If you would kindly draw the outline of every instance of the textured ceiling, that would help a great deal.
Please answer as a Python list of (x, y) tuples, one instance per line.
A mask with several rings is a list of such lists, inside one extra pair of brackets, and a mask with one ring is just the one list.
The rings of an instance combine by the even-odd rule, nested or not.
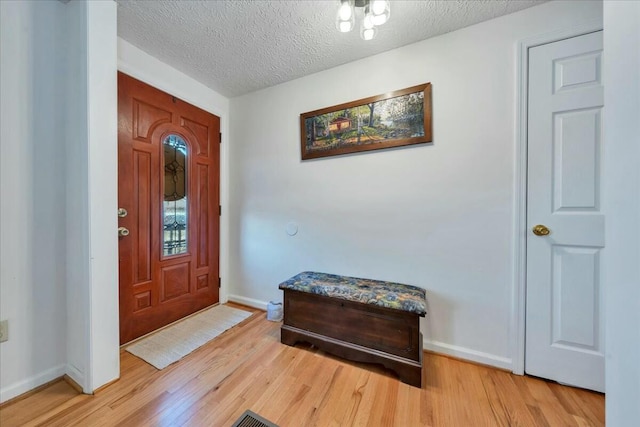
[(228, 0), (206, 1), (178, 1), (118, 0), (118, 35), (139, 48), (196, 79), (224, 96), (233, 97), (271, 86), (444, 33), (543, 3), (545, 0), (401, 1), (391, 1), (391, 16), (389, 22), (380, 27), (374, 41), (362, 41), (357, 28), (349, 33), (339, 33), (334, 26), (338, 1), (283, 0), (275, 1)]

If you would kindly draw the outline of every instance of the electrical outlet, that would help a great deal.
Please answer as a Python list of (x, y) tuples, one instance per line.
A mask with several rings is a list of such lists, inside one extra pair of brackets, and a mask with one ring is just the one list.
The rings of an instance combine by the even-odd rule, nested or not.
[(4, 320), (0, 321), (0, 342), (4, 342), (8, 340), (9, 337), (8, 332), (8, 320)]

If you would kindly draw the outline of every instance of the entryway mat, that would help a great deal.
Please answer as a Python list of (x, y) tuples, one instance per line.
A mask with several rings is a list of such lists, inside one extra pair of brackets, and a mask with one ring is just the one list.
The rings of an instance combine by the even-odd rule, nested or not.
[(224, 332), (240, 323), (252, 315), (253, 313), (223, 305), (218, 305), (197, 314), (157, 332), (130, 345), (124, 349), (159, 369), (162, 369), (179, 360)]

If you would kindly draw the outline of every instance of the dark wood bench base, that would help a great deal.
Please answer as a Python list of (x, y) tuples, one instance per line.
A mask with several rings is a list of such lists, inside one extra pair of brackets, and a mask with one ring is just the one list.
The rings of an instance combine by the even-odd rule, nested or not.
[(422, 335), (419, 330), (419, 315), (413, 313), (292, 290), (284, 289), (284, 323), (281, 329), (281, 343), (293, 346), (298, 342), (307, 342), (327, 352), (352, 361), (380, 364), (396, 373), (401, 381), (416, 387), (422, 387)]
[(419, 362), (392, 355), (372, 349), (328, 337), (292, 327), (284, 326), (281, 329), (281, 343), (293, 346), (298, 342), (306, 342), (315, 346), (320, 349), (337, 356), (349, 360), (366, 363), (375, 363), (380, 364), (396, 373), (401, 381), (410, 385), (421, 388), (422, 364), (422, 357)]

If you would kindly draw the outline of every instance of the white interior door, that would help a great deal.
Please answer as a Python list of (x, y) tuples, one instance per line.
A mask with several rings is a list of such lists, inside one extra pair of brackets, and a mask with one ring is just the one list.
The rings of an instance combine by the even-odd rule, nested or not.
[[(601, 208), (602, 112), (604, 98), (602, 80), (602, 31), (536, 47), (529, 49), (527, 224), (527, 266), (525, 371), (529, 374), (588, 389), (604, 392), (604, 344), (600, 274), (600, 256), (604, 243), (604, 218)], [(542, 225), (537, 235), (533, 230), (536, 225)]]

